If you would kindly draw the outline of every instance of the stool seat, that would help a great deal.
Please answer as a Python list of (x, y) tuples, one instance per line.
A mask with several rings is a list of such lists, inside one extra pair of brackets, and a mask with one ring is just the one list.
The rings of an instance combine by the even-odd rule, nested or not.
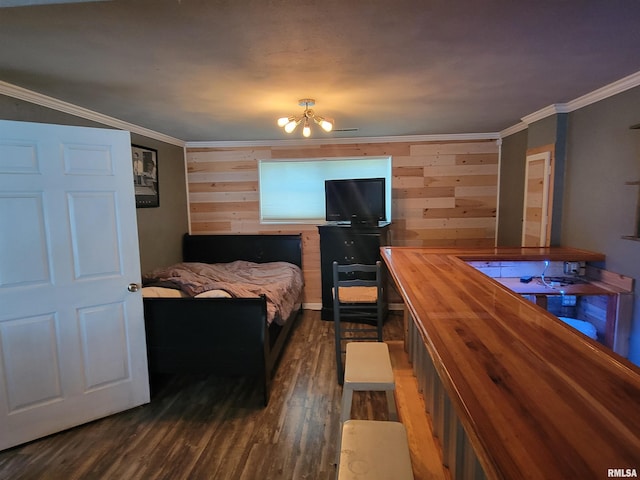
[(414, 480), (407, 436), (405, 427), (399, 422), (364, 420), (347, 420), (343, 426), (337, 479), (342, 480), (366, 479), (371, 480)]
[(344, 374), (341, 420), (343, 422), (350, 418), (353, 391), (386, 391), (389, 413), (389, 420), (397, 420), (397, 413), (394, 394), (395, 386), (394, 376), (391, 364), (389, 350), (387, 344), (382, 342), (351, 342), (346, 344), (345, 376)]
[(394, 380), (394, 376), (390, 360), (389, 350), (387, 344), (382, 342), (352, 342), (347, 344), (346, 349), (348, 361), (345, 362), (345, 373), (344, 382), (348, 382), (352, 385), (357, 385), (363, 387), (358, 389), (366, 389), (369, 384), (375, 387), (385, 386), (393, 388)]

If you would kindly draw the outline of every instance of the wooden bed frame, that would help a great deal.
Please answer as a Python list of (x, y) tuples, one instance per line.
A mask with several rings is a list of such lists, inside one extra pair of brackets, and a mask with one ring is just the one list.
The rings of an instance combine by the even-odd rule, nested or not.
[[(295, 310), (282, 326), (273, 322), (267, 328), (267, 312), (266, 297), (249, 298), (144, 298), (144, 310), (149, 370), (151, 374), (162, 373), (205, 373), (228, 376), (241, 375), (254, 375), (259, 377), (263, 386), (265, 407), (269, 399), (270, 383), (277, 361), (301, 309)], [(301, 235), (193, 235), (185, 234), (183, 240), (183, 258), (185, 262), (222, 263), (240, 260), (262, 263), (274, 261), (284, 261), (302, 266)]]

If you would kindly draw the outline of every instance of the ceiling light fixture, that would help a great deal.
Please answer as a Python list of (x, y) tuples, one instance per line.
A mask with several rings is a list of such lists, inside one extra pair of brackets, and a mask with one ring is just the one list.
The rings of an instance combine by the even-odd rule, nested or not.
[(315, 99), (299, 99), (299, 105), (306, 108), (305, 109), (301, 116), (294, 116), (282, 117), (277, 120), (278, 126), (284, 128), (286, 133), (292, 133), (299, 124), (303, 123), (303, 136), (307, 138), (311, 135), (310, 120), (312, 120), (316, 123), (326, 132), (330, 132), (333, 128), (333, 121), (327, 119), (316, 114), (313, 110), (309, 108), (315, 105)]

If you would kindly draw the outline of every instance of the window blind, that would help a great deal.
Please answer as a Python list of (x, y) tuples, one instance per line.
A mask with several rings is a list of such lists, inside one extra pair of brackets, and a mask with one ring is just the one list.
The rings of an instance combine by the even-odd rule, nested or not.
[(324, 180), (385, 177), (387, 221), (391, 221), (391, 157), (382, 157), (327, 158), (307, 159), (278, 159), (260, 160), (259, 165), (259, 183), (260, 221), (264, 223), (320, 223), (325, 221), (325, 199)]

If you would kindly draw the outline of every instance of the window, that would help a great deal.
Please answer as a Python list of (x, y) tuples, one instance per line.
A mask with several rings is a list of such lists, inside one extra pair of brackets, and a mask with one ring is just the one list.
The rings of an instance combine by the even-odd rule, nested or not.
[(259, 177), (260, 219), (261, 223), (321, 223), (325, 221), (325, 208), (324, 181), (330, 179), (341, 179), (383, 177), (386, 179), (386, 219), (391, 222), (391, 157), (358, 157), (356, 158), (334, 158), (270, 160), (260, 160), (259, 165)]

